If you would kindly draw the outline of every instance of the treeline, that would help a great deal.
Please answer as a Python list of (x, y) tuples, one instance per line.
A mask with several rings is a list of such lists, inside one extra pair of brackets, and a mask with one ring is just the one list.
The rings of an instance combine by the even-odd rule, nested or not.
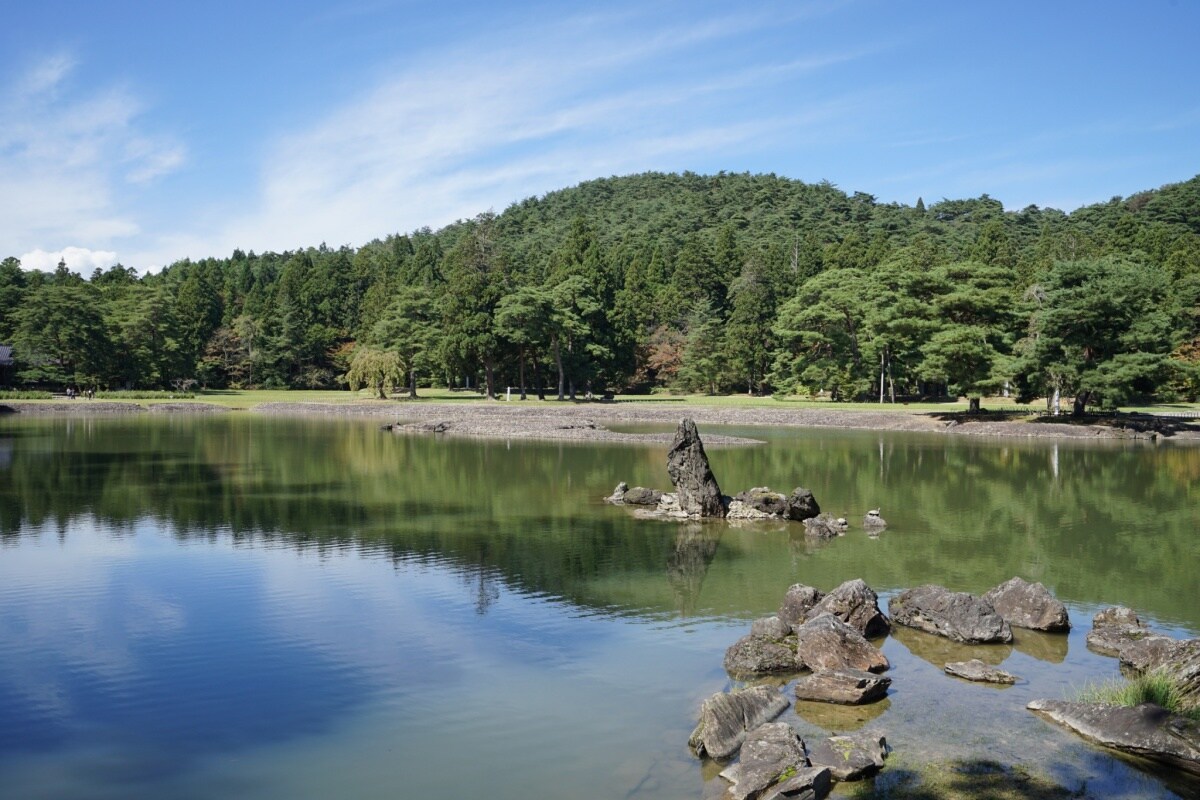
[(149, 388), (195, 383), (207, 387), (372, 387), (380, 392), (436, 384), (560, 397), (665, 388), (693, 391), (804, 394), (843, 399), (989, 394), (1007, 389), (1020, 398), (1070, 396), (1081, 409), (1142, 399), (1194, 398), (1200, 390), (1200, 178), (1065, 213), (1033, 206), (1012, 212), (990, 197), (903, 205), (771, 175), (642, 174), (592, 181), (442, 228), (386, 237), (363, 245), (181, 261), (145, 278), (119, 265), (84, 278), (61, 266), (53, 275), (23, 271), (15, 258), (0, 262), (0, 341), (13, 343), (19, 384)]

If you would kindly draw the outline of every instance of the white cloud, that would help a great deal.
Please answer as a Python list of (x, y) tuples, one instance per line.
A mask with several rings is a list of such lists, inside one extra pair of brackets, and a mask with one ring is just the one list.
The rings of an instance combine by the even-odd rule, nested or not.
[(54, 271), (60, 261), (64, 261), (70, 270), (86, 276), (97, 268), (106, 269), (118, 262), (117, 253), (112, 251), (102, 251), (76, 247), (67, 247), (57, 251), (49, 252), (39, 249), (21, 255), (20, 260), (23, 268), (33, 270)]
[[(143, 105), (126, 89), (112, 87), (86, 92), (76, 91), (72, 80), (77, 64), (68, 54), (57, 54), (31, 66), (26, 73), (0, 88), (0, 240), (15, 251), (24, 250), (36, 260), (38, 252), (59, 251), (66, 242), (84, 242), (90, 247), (110, 247), (120, 238), (136, 235), (142, 229), (129, 207), (137, 192), (129, 187), (143, 185), (182, 166), (186, 158), (182, 144), (142, 130)], [(66, 248), (84, 254), (88, 248)]]
[(837, 53), (788, 53), (771, 62), (715, 78), (672, 73), (699, 48), (719, 47), (725, 37), (739, 37), (776, 24), (768, 15), (745, 15), (738, 19), (709, 19), (675, 25), (637, 26), (598, 17), (527, 28), (514, 37), (497, 32), (486, 40), (404, 69), (335, 109), (311, 127), (274, 141), (263, 167), (260, 191), (253, 208), (211, 238), (212, 251), (283, 249), (319, 242), (360, 244), (372, 238), (425, 225), (437, 226), (585, 179), (644, 170), (688, 169), (702, 158), (760, 147), (765, 139), (796, 141), (851, 111), (844, 103), (813, 103), (816, 113), (797, 114), (793, 108), (780, 108), (777, 114), (740, 115), (734, 111), (748, 90), (776, 81), (784, 82), (867, 55), (868, 49)]

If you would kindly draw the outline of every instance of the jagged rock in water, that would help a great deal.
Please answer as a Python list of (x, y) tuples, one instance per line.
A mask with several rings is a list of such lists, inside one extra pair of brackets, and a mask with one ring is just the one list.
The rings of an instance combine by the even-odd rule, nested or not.
[(781, 640), (792, 634), (792, 627), (785, 622), (776, 615), (772, 615), (767, 617), (757, 619), (752, 622), (751, 634), (763, 636), (776, 640)]
[(944, 669), (946, 673), (969, 681), (1011, 685), (1017, 682), (1017, 676), (989, 665), (978, 659), (972, 659), (968, 661), (946, 663)]
[(794, 630), (805, 623), (809, 613), (823, 597), (822, 593), (813, 587), (802, 584), (794, 584), (787, 590), (782, 606), (776, 614)]
[(1195, 774), (1200, 774), (1200, 722), (1171, 713), (1156, 705), (1147, 704), (1131, 707), (1049, 700), (1033, 700), (1027, 708), (1073, 731), (1086, 739), (1117, 750), (1168, 764)]
[(893, 622), (964, 643), (1012, 642), (1013, 638), (1010, 626), (986, 600), (964, 592), (953, 592), (938, 585), (924, 585), (901, 593), (891, 600), (889, 611)]
[[(719, 773), (732, 783), (727, 795), (734, 800), (752, 800), (769, 798), (779, 794), (772, 788), (799, 775), (810, 767), (804, 742), (790, 725), (781, 722), (763, 724), (749, 733), (742, 746), (739, 762)], [(823, 791), (813, 794), (819, 797), (828, 791), (830, 771), (817, 769), (810, 775), (805, 773), (803, 777), (814, 784), (821, 783)], [(794, 787), (798, 792), (802, 787)]]
[(724, 659), (724, 667), (731, 676), (749, 677), (762, 675), (795, 672), (800, 669), (794, 648), (773, 638), (752, 633), (741, 638), (727, 649)]
[(1176, 641), (1172, 638), (1152, 632), (1132, 609), (1125, 607), (1111, 607), (1098, 612), (1093, 618), (1093, 627), (1086, 637), (1087, 647), (1097, 653), (1120, 658), (1126, 649), (1130, 647), (1130, 662), (1144, 662), (1138, 669), (1145, 669), (1156, 653), (1160, 653)]
[(815, 517), (820, 514), (820, 508), (811, 491), (802, 487), (796, 487), (788, 498), (788, 518), (797, 521), (801, 521)]
[(1126, 642), (1120, 647), (1118, 655), (1121, 666), (1138, 673), (1142, 673), (1155, 669), (1171, 658), (1180, 642), (1172, 638), (1156, 634), (1153, 634), (1140, 639), (1134, 639)]
[(702, 705), (698, 724), (689, 738), (689, 744), (698, 757), (723, 758), (731, 756), (740, 748), (748, 732), (776, 717), (790, 706), (788, 699), (778, 690), (764, 685), (725, 693), (717, 693), (706, 699)]
[(822, 538), (831, 538), (842, 535), (846, 532), (848, 526), (844, 519), (835, 517), (827, 513), (821, 513), (814, 517), (803, 520), (806, 534)]
[(874, 509), (867, 512), (863, 519), (863, 527), (870, 531), (880, 531), (887, 527), (887, 522), (880, 514), (879, 510)]
[(806, 619), (812, 619), (823, 613), (831, 613), (866, 637), (873, 638), (886, 635), (891, 627), (887, 618), (879, 608), (877, 594), (860, 579), (854, 579), (843, 583), (824, 596), (806, 615)]
[(623, 504), (625, 495), (629, 488), (627, 483), (622, 481), (618, 483), (612, 494), (604, 499), (608, 502), (615, 504)]
[(631, 505), (658, 506), (664, 492), (658, 490), (641, 487), (636, 487), (627, 490), (624, 494), (623, 499), (624, 504)]
[(795, 685), (795, 695), (798, 700), (806, 700), (847, 705), (858, 705), (876, 701), (886, 696), (892, 679), (861, 670), (851, 669), (833, 669), (816, 671), (799, 679)]
[(858, 733), (844, 736), (835, 736), (810, 743), (808, 750), (810, 762), (814, 767), (829, 767), (835, 781), (851, 781), (858, 780), (874, 773), (883, 767), (888, 753), (886, 738), (878, 734)]
[(799, 663), (814, 671), (847, 668), (875, 672), (885, 672), (890, 666), (887, 658), (857, 631), (833, 615), (826, 613), (809, 620), (796, 630), (796, 658)]
[(680, 422), (668, 453), (667, 470), (675, 487), (679, 508), (688, 516), (724, 518), (726, 511), (723, 496), (712, 472), (694, 421), (688, 417)]
[(452, 423), (448, 421), (439, 421), (435, 422), (418, 422), (410, 423), (394, 430), (401, 430), (422, 432), (443, 433), (451, 429)]
[(983, 597), (989, 602), (1000, 616), (1011, 625), (1029, 629), (1053, 632), (1065, 632), (1071, 628), (1067, 609), (1039, 582), (1030, 584), (1019, 577), (1013, 578), (985, 593)]

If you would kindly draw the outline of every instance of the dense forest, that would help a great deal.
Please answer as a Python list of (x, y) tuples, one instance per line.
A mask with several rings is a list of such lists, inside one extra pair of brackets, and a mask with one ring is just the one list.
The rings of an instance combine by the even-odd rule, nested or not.
[(437, 385), (563, 398), (627, 391), (747, 392), (887, 401), (944, 395), (1073, 398), (1075, 411), (1142, 400), (1195, 399), (1200, 389), (1200, 177), (1067, 213), (1033, 206), (1010, 212), (991, 197), (903, 205), (772, 175), (652, 173), (592, 181), (447, 226), (388, 236), (362, 245), (184, 260), (146, 277), (120, 265), (82, 277), (61, 266), (52, 274), (23, 270), (15, 257), (0, 262), (0, 341), (13, 344), (16, 385), (143, 388), (224, 387), (372, 388), (379, 393)]

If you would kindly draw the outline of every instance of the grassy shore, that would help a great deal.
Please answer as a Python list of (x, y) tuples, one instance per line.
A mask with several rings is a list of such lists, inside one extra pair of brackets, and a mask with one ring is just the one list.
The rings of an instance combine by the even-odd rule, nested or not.
[[(763, 397), (743, 395), (667, 394), (617, 395), (617, 403), (633, 403), (656, 407), (823, 409), (917, 414), (922, 413), (954, 413), (967, 411), (967, 402), (907, 403), (836, 403), (799, 397)], [(487, 403), (486, 397), (476, 392), (422, 387), (416, 400), (410, 400), (404, 392), (393, 393), (387, 401), (381, 401), (366, 389), (355, 392), (345, 390), (222, 390), (196, 391), (189, 401), (212, 404), (231, 409), (248, 409), (268, 403), (376, 404), (400, 401), (407, 403)], [(508, 399), (501, 392), (498, 402), (545, 407), (588, 405), (588, 400), (558, 401), (549, 396), (544, 402), (533, 395), (521, 402), (515, 390)], [(984, 402), (985, 409), (1012, 412), (1028, 411), (1031, 415), (1044, 407), (1037, 404), (1019, 405), (1009, 398), (992, 398)], [(6, 397), (0, 392), (0, 402), (18, 403), (27, 400), (68, 404), (89, 402), (82, 400)], [(106, 398), (116, 402), (130, 402), (146, 405), (180, 402), (178, 399), (164, 397), (143, 399)], [(1200, 411), (1200, 405), (1194, 405), (1189, 410)]]

